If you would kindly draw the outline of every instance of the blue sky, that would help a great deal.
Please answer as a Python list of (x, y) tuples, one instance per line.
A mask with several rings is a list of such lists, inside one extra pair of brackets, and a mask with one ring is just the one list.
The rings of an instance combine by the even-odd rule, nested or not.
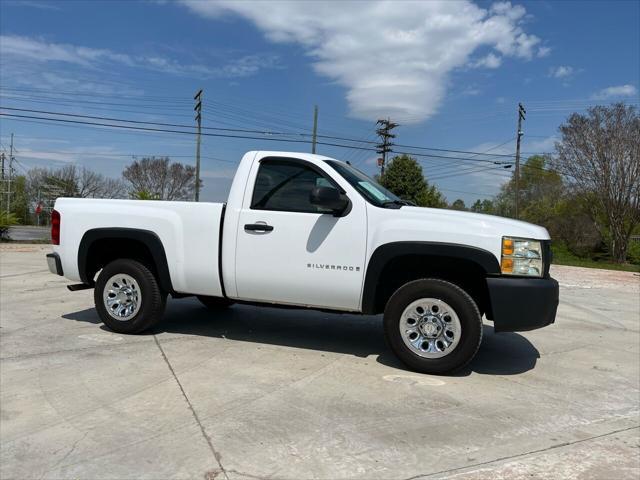
[[(373, 142), (376, 118), (388, 116), (402, 124), (396, 131), (398, 144), (439, 149), (507, 155), (514, 153), (517, 102), (523, 102), (527, 110), (522, 149), (526, 154), (552, 151), (558, 127), (571, 111), (582, 111), (590, 105), (623, 101), (637, 105), (640, 76), (640, 1), (434, 2), (335, 2), (79, 1), (0, 1), (0, 106), (176, 124), (193, 124), (193, 93), (204, 88), (204, 127), (277, 131), (288, 135), (270, 138), (309, 139), (314, 104), (319, 105), (319, 134)], [(168, 155), (178, 161), (194, 162), (195, 140), (192, 135), (144, 132), (0, 117), (0, 147), (8, 149), (10, 133), (14, 133), (18, 173), (33, 166), (61, 166), (72, 161), (116, 177), (134, 156)], [(512, 158), (399, 147), (395, 149), (431, 155), (419, 157), (427, 178), (439, 186), (450, 201), (461, 198), (468, 202), (495, 194), (510, 172), (493, 161), (510, 162)], [(205, 136), (202, 147), (204, 200), (225, 200), (236, 163), (245, 151), (256, 149), (310, 151), (309, 144)], [(320, 145), (317, 152), (348, 160), (371, 175), (376, 171), (374, 152)], [(371, 144), (324, 139), (328, 142), (366, 147)], [(39, 116), (43, 114), (2, 110), (6, 113)]]

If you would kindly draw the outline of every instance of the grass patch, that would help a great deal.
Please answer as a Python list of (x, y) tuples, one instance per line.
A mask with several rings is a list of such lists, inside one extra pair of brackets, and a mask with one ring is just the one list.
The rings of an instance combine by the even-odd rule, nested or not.
[(629, 263), (621, 264), (603, 260), (596, 260), (589, 258), (579, 257), (570, 252), (565, 245), (559, 244), (552, 244), (553, 258), (552, 264), (558, 265), (575, 266), (580, 267), (625, 271), (636, 272), (640, 272), (640, 265)]

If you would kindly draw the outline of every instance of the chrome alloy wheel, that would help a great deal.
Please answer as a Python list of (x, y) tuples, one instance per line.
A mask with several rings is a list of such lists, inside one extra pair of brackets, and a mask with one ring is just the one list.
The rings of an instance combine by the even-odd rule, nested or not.
[(459, 343), (461, 334), (461, 323), (456, 313), (451, 306), (441, 300), (433, 298), (421, 298), (408, 305), (402, 314), (399, 324), (400, 333), (405, 344), (411, 351), (424, 358), (440, 358), (447, 355), (453, 351)]
[(127, 321), (134, 317), (141, 308), (142, 298), (139, 286), (135, 279), (129, 275), (125, 274), (118, 274), (113, 276), (106, 282), (103, 293), (103, 299), (106, 310), (111, 317), (120, 321)]

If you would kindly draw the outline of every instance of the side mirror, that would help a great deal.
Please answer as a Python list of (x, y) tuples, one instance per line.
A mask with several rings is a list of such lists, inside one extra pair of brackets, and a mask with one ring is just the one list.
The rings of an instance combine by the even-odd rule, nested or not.
[(310, 203), (317, 206), (331, 211), (335, 214), (340, 214), (344, 212), (349, 205), (349, 201), (346, 195), (340, 193), (337, 189), (330, 187), (317, 186), (312, 189), (310, 193)]

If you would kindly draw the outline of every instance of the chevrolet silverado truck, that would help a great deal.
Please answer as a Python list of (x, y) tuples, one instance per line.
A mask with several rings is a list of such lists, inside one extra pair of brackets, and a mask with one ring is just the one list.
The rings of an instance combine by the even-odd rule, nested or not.
[(52, 253), (46, 255), (50, 271), (79, 283), (69, 286), (70, 291), (93, 287), (96, 312), (110, 330), (131, 335), (151, 328), (162, 318), (168, 294), (175, 298), (195, 295), (207, 308), (220, 309), (235, 303), (287, 306), (374, 315), (383, 313), (384, 333), (390, 349), (410, 368), (423, 373), (443, 374), (462, 367), (475, 356), (483, 336), (483, 316), (492, 321), (496, 332), (532, 330), (554, 323), (559, 296), (558, 283), (548, 275), (551, 257), (549, 232), (543, 227), (505, 218), (451, 210), (416, 207), (393, 194), (347, 163), (318, 155), (300, 153), (255, 151), (244, 154), (233, 180), (227, 203), (58, 198), (52, 216)]

